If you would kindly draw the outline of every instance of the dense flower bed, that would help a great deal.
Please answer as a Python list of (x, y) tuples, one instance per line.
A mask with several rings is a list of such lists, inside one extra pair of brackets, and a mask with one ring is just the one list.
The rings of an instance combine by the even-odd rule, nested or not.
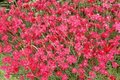
[(120, 5), (119, 0), (68, 0), (64, 1), (56, 0), (18, 0), (17, 2), (13, 2), (13, 0), (8, 0), (11, 4), (10, 9), (6, 11), (6, 8), (1, 8), (0, 11), (0, 54), (3, 54), (4, 56), (2, 59), (2, 65), (0, 68), (6, 72), (5, 77), (9, 78), (10, 75), (17, 75), (18, 79), (25, 80), (25, 79), (36, 80), (47, 80), (49, 79), (54, 80), (58, 79), (65, 80), (94, 80), (97, 74), (102, 74), (106, 76), (111, 80), (115, 80), (115, 76), (109, 73), (107, 64), (111, 64), (113, 68), (118, 68), (120, 64), (115, 61), (115, 56), (120, 54)]

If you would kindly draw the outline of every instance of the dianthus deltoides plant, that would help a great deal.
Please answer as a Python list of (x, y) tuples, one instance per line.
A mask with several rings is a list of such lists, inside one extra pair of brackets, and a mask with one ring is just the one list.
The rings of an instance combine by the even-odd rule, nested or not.
[(9, 79), (10, 75), (16, 75), (19, 80), (27, 80), (25, 79), (34, 80), (94, 80), (98, 74), (104, 75), (110, 80), (116, 80), (115, 76), (109, 73), (107, 64), (110, 63), (112, 68), (116, 68), (120, 67), (120, 64), (115, 61), (115, 56), (120, 54), (120, 5), (119, 0), (68, 0), (64, 1), (58, 0), (33, 0), (35, 1), (27, 0), (18, 0), (16, 3), (12, 0), (8, 0), (11, 5), (8, 11), (5, 7), (0, 9), (0, 54), (3, 54), (4, 56), (2, 59), (2, 64), (0, 67), (0, 69), (5, 71), (5, 77)]

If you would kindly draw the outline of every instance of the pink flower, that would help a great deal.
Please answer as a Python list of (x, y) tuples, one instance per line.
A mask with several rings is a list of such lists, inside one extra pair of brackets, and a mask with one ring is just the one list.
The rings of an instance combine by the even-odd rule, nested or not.
[(62, 25), (58, 27), (59, 30), (63, 32), (66, 32), (68, 28), (66, 25)]
[(63, 63), (61, 64), (60, 65), (63, 70), (65, 70), (69, 68), (69, 65), (66, 63)]
[(120, 33), (120, 23), (115, 23), (114, 25), (117, 31)]
[(107, 9), (110, 8), (110, 4), (107, 3), (103, 3), (103, 7)]
[(20, 80), (24, 80), (24, 76), (22, 74), (20, 77)]
[(25, 76), (27, 76), (27, 78), (34, 79), (34, 75), (31, 73), (29, 73)]
[(12, 2), (14, 0), (8, 0), (8, 2)]
[(113, 69), (114, 68), (116, 68), (120, 65), (115, 62), (112, 62)]
[(68, 76), (65, 74), (62, 75), (62, 80), (68, 80)]
[(11, 45), (5, 45), (3, 48), (3, 52), (8, 53), (12, 51), (12, 49)]
[(7, 63), (11, 63), (12, 59), (11, 57), (4, 57), (2, 60), (2, 62), (6, 64)]
[(5, 34), (2, 38), (3, 41), (7, 41), (8, 40), (8, 36), (6, 35)]
[[(110, 76), (108, 72), (106, 64), (110, 61), (112, 64), (113, 68), (117, 68), (119, 66), (114, 59), (114, 55), (119, 54), (120, 52), (119, 48), (120, 34), (119, 36), (120, 30), (120, 23), (119, 18), (120, 14), (119, 10), (120, 6), (118, 3), (118, 0), (100, 0), (100, 2), (96, 2), (96, 0), (70, 0), (70, 2), (66, 0), (62, 3), (58, 0), (34, 0), (32, 3), (31, 0), (19, 0), (14, 4), (10, 5), (9, 11), (5, 8), (0, 8), (0, 55), (5, 55), (1, 57), (2, 59), (2, 64), (1, 68), (6, 72), (6, 77), (13, 73), (19, 77), (22, 75), (18, 75), (20, 71), (24, 71), (20, 73), (26, 74), (27, 79), (34, 80), (35, 77), (42, 80), (46, 80), (53, 75), (60, 77), (63, 80), (68, 80), (70, 76), (65, 71), (68, 70), (72, 73), (78, 75), (78, 79), (84, 80), (85, 79), (93, 80), (96, 76), (96, 72), (100, 73), (107, 76), (111, 78), (111, 80), (115, 80), (115, 78)], [(89, 67), (93, 70), (88, 72), (85, 69)], [(13, 0), (8, 0), (9, 3), (13, 2)], [(89, 74), (89, 76), (85, 76), (85, 74)], [(25, 69), (23, 70), (20, 69)]]
[(60, 71), (57, 71), (56, 74), (58, 76), (62, 76), (64, 74)]
[(76, 63), (77, 60), (75, 56), (71, 55), (67, 56), (67, 59), (66, 60), (69, 64)]
[(91, 71), (90, 70), (89, 75), (93, 80), (96, 76), (95, 72)]
[(72, 71), (72, 73), (77, 73), (78, 72), (76, 68), (73, 68)]
[(9, 74), (5, 74), (5, 76), (8, 80), (10, 77), (10, 75)]

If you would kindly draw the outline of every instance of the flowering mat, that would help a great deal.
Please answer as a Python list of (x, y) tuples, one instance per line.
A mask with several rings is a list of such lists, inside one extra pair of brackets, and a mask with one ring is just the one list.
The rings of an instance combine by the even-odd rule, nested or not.
[(7, 6), (1, 6), (0, 9), (0, 80), (120, 80), (120, 0), (7, 0)]

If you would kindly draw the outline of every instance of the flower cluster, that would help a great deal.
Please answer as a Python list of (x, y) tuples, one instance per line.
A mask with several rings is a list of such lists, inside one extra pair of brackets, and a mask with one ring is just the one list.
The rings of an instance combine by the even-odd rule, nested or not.
[[(96, 77), (97, 73), (103, 74), (111, 79), (109, 80), (115, 80), (115, 77), (108, 72), (107, 67), (107, 63), (111, 63), (114, 69), (120, 66), (114, 59), (114, 55), (120, 55), (120, 4), (115, 0), (68, 0), (64, 1), (56, 0), (19, 0), (15, 3), (11, 0), (8, 2), (11, 3), (10, 9), (6, 12), (6, 8), (1, 8), (0, 11), (0, 54), (4, 55), (2, 62), (3, 63), (0, 69), (3, 69), (6, 73), (5, 75), (8, 79), (10, 75), (17, 75), (19, 79), (23, 80), (27, 78), (31, 80), (36, 80), (34, 79), (43, 80), (47, 80), (53, 78), (58, 78), (62, 80), (67, 80), (69, 79), (74, 80), (86, 80), (84, 79), (92, 80)], [(74, 79), (71, 78), (74, 76)]]

